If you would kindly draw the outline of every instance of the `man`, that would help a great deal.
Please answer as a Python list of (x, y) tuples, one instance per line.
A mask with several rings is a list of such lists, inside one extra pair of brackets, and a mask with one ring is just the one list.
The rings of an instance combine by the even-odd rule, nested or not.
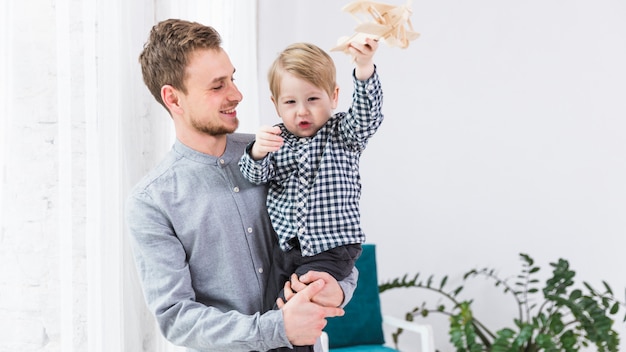
[(287, 302), (279, 301), (280, 310), (270, 310), (274, 303), (263, 301), (273, 251), (279, 250), (265, 204), (267, 191), (265, 187), (252, 185), (242, 177), (237, 163), (247, 145), (255, 136), (234, 133), (238, 125), (236, 107), (243, 97), (234, 83), (234, 68), (228, 56), (222, 48), (220, 36), (213, 28), (196, 23), (173, 19), (161, 22), (154, 26), (139, 58), (145, 83), (157, 101), (168, 110), (174, 123), (176, 138), (173, 148), (161, 163), (137, 184), (127, 202), (126, 214), (131, 236), (131, 242), (146, 301), (165, 337), (173, 343), (197, 351), (260, 351), (315, 343), (326, 323), (325, 318), (342, 315), (341, 306), (348, 302), (356, 284), (356, 272), (339, 283), (327, 273), (310, 272), (285, 284)]

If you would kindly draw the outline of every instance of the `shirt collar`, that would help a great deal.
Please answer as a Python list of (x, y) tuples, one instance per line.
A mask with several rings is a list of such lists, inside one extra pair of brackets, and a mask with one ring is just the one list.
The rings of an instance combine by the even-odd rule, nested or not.
[(223, 156), (217, 157), (197, 151), (189, 147), (181, 142), (180, 140), (176, 139), (173, 148), (176, 152), (185, 158), (191, 160), (201, 163), (209, 165), (217, 165), (219, 160), (224, 160), (226, 163), (235, 157), (233, 151), (229, 150), (227, 141), (227, 146)]

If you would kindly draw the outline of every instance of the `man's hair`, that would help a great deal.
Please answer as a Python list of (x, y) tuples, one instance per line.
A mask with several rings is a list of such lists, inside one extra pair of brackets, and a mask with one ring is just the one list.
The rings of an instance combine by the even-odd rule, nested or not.
[(219, 50), (221, 46), (221, 38), (219, 34), (214, 28), (197, 23), (176, 19), (169, 19), (161, 22), (152, 27), (149, 37), (139, 57), (144, 82), (157, 101), (167, 109), (161, 97), (161, 88), (165, 85), (170, 85), (186, 94), (185, 79), (185, 71), (192, 53), (198, 49), (210, 49)]
[(317, 87), (326, 91), (331, 98), (336, 86), (336, 70), (335, 65), (331, 57), (323, 50), (315, 45), (307, 43), (294, 43), (281, 52), (272, 64), (268, 74), (269, 88), (274, 99), (278, 99), (280, 92), (280, 84), (281, 76), (285, 71), (312, 84)]

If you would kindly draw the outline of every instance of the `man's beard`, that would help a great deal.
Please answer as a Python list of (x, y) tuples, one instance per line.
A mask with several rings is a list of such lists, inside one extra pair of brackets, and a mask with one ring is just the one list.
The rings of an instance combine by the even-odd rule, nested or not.
[(233, 128), (223, 125), (214, 124), (208, 123), (202, 124), (198, 121), (194, 119), (191, 120), (192, 127), (198, 131), (212, 136), (216, 136), (233, 133), (237, 129), (239, 122), (237, 118), (235, 118), (235, 124)]

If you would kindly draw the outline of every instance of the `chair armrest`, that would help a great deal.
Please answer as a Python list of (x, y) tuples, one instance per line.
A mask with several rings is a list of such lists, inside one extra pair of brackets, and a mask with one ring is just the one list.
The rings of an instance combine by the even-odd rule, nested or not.
[(431, 326), (427, 324), (420, 324), (408, 321), (391, 316), (383, 315), (383, 323), (397, 328), (401, 328), (408, 331), (414, 332), (420, 335), (420, 351), (425, 352), (435, 352), (434, 343), (434, 336), (433, 331)]

